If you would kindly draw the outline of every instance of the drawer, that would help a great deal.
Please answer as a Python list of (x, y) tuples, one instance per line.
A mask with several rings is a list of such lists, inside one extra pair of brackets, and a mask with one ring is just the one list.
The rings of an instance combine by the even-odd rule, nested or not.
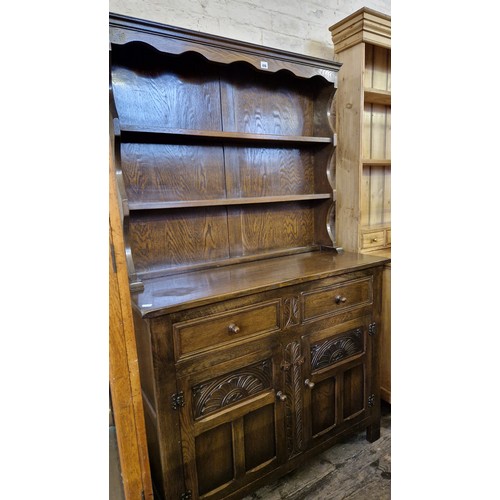
[(385, 245), (385, 230), (380, 231), (372, 232), (362, 234), (362, 248), (365, 249), (379, 247)]
[(373, 301), (373, 293), (372, 278), (368, 277), (308, 292), (303, 294), (304, 321), (311, 320), (327, 315), (331, 315), (344, 310), (371, 304)]
[(388, 229), (386, 232), (386, 245), (390, 246), (391, 244), (391, 229)]
[(229, 311), (194, 320), (173, 324), (174, 346), (176, 360), (191, 355), (199, 353), (228, 344), (236, 342), (279, 330), (280, 326), (280, 315), (279, 300), (271, 301)]

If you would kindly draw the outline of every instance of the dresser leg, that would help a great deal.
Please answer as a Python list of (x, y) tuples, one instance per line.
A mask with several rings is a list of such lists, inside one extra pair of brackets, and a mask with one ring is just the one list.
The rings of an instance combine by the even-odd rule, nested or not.
[(366, 428), (366, 437), (367, 441), (371, 443), (379, 439), (380, 437), (380, 420), (379, 422), (372, 424)]

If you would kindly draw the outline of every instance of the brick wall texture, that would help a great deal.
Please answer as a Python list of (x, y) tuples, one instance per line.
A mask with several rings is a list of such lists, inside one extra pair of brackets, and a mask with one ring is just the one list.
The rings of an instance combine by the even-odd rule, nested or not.
[(109, 10), (112, 12), (218, 35), (298, 53), (328, 59), (333, 58), (333, 45), (328, 27), (364, 6), (390, 15), (391, 0), (109, 0)]

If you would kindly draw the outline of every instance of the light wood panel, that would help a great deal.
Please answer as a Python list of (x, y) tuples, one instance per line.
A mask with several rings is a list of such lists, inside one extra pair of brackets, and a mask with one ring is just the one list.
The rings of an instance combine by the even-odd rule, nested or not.
[[(337, 95), (338, 151), (342, 153), (337, 156), (337, 243), (347, 250), (361, 252), (366, 254), (390, 257), (391, 249), (391, 25), (391, 17), (363, 7), (331, 27), (336, 60), (343, 64), (339, 73), (339, 91)], [(384, 271), (382, 325), (380, 330), (381, 356), (380, 368), (382, 398), (391, 402), (390, 383), (391, 376), (390, 367), (391, 309), (390, 264)], [(351, 111), (361, 114), (361, 122), (349, 117)], [(364, 103), (358, 109), (358, 93)], [(344, 90), (342, 86), (351, 87)]]
[(360, 44), (353, 47), (349, 50), (335, 56), (343, 65), (339, 73), (339, 87), (336, 98), (337, 104), (337, 123), (338, 143), (336, 155), (337, 218), (336, 223), (338, 244), (348, 250), (359, 250), (360, 216), (363, 212), (359, 209), (365, 192), (361, 186), (362, 174), (360, 167), (363, 148), (368, 144), (362, 140), (365, 123), (364, 119), (364, 104), (361, 91), (364, 87), (364, 46)]
[[(335, 57), (343, 65), (339, 73), (340, 83), (336, 99), (337, 103), (337, 122), (339, 141), (337, 152), (337, 238), (339, 246), (352, 251), (359, 251), (366, 247), (362, 234), (365, 230), (381, 226), (390, 227), (391, 215), (391, 110), (390, 48), (367, 43), (359, 43), (336, 52)], [(387, 238), (382, 238), (380, 245), (390, 244)], [(362, 120), (357, 120), (359, 112)]]
[(110, 386), (125, 497), (128, 500), (135, 500), (139, 498), (152, 499), (153, 495), (149, 464), (143, 407), (133, 324), (128, 277), (120, 216), (118, 205), (116, 183), (113, 163), (110, 157), (109, 240), (110, 247), (109, 264), (109, 372)]

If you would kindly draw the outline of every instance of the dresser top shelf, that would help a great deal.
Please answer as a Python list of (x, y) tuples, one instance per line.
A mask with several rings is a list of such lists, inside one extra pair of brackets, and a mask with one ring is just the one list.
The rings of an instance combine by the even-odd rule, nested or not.
[(134, 301), (143, 317), (153, 317), (189, 308), (266, 291), (274, 288), (288, 286), (310, 281), (334, 276), (353, 271), (357, 271), (387, 263), (389, 259), (377, 256), (349, 253), (338, 254), (331, 250), (324, 250), (268, 259), (262, 261), (239, 264), (169, 276), (149, 279), (144, 281), (144, 291), (134, 294)]

